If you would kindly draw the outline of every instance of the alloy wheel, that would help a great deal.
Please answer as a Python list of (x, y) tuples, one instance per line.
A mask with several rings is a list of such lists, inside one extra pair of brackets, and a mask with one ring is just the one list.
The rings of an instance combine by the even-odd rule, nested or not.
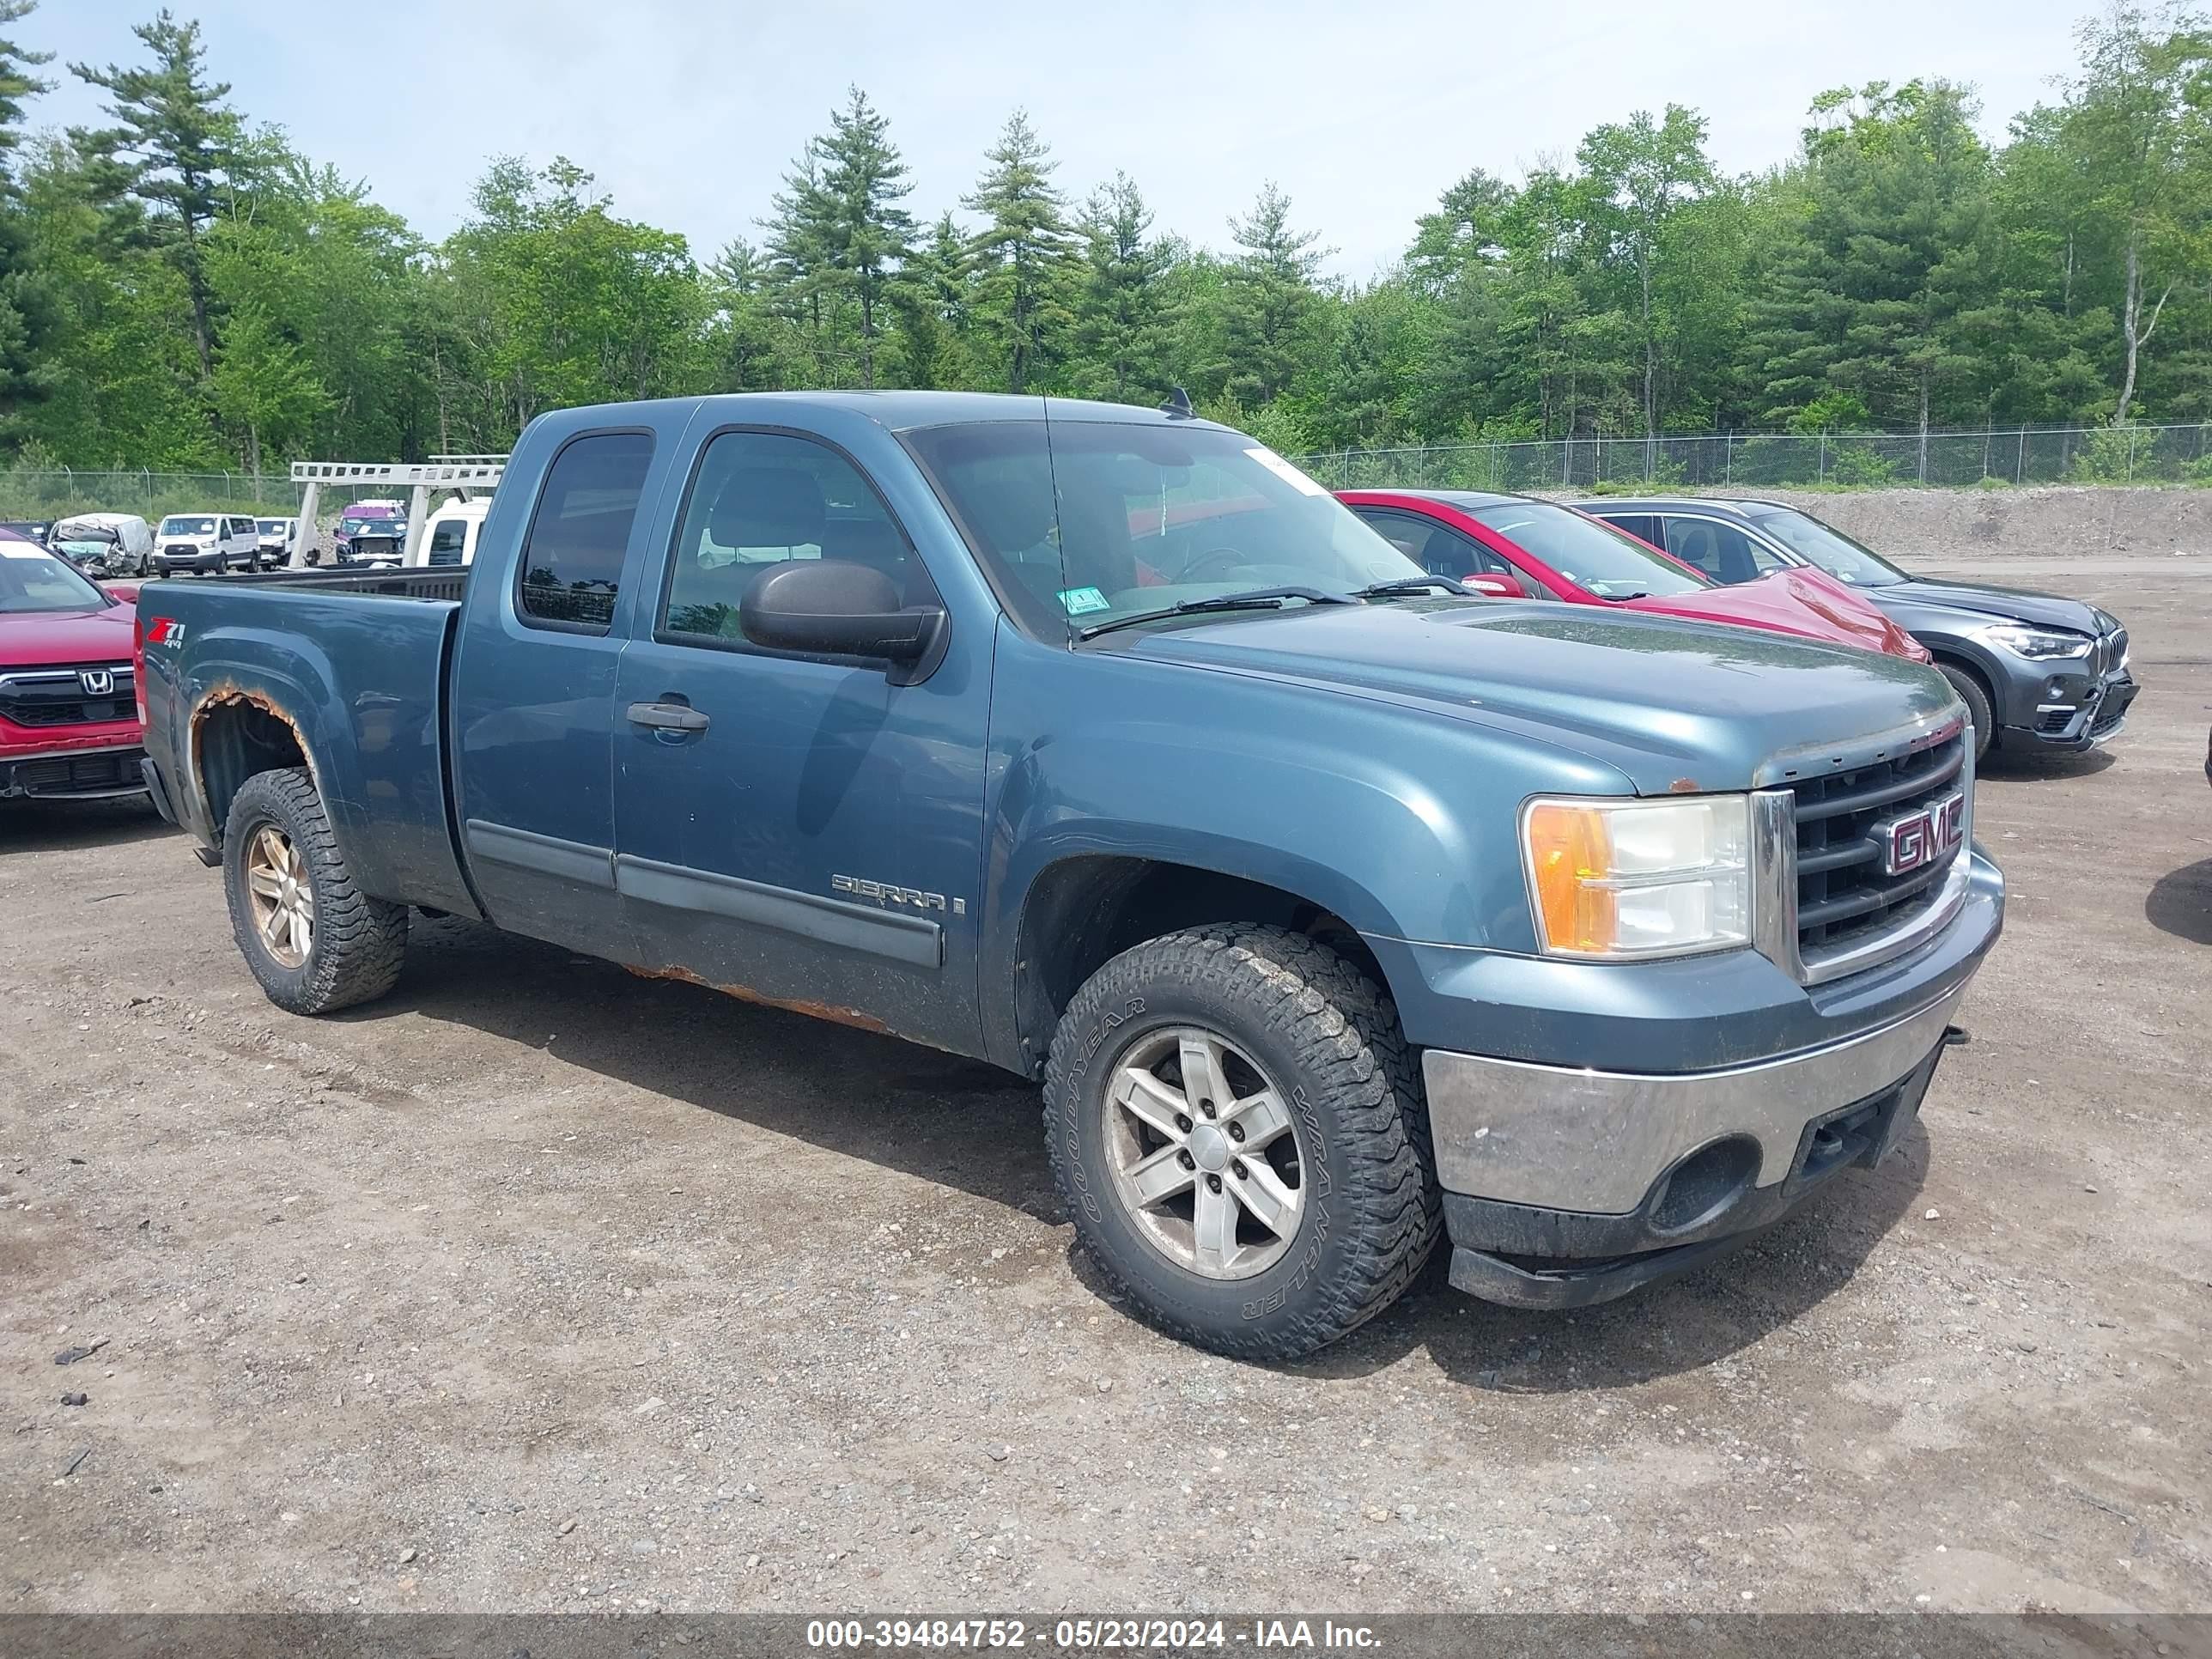
[(1286, 1254), (1304, 1218), (1305, 1193), (1297, 1142), (1285, 1097), (1244, 1051), (1218, 1034), (1198, 1027), (1177, 1025), (1139, 1036), (1120, 1057), (1109, 1076), (1103, 1104), (1103, 1141), (1117, 1195), (1140, 1236), (1170, 1261), (1205, 1278), (1240, 1280), (1264, 1272)]
[(275, 824), (263, 824), (257, 830), (245, 856), (245, 876), (254, 926), (264, 948), (279, 964), (293, 970), (303, 966), (313, 946), (314, 909), (313, 891), (305, 860), (290, 838)]

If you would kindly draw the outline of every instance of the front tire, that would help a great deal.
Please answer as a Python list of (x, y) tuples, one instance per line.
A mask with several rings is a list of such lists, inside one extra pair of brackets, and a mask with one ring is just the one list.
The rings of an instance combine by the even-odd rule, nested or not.
[(1989, 695), (1973, 672), (1950, 664), (1937, 663), (1937, 670), (1950, 684), (1966, 707), (1973, 735), (1973, 754), (1978, 762), (1987, 753), (1996, 736), (1994, 716)]
[(312, 1015), (329, 1012), (382, 996), (395, 984), (403, 963), (409, 921), (407, 908), (360, 893), (344, 864), (311, 776), (304, 767), (257, 773), (238, 791), (227, 816), (224, 846), (225, 891), (235, 940), (269, 1000), (292, 1013)]
[(1154, 1322), (1175, 1336), (1231, 1358), (1294, 1360), (1338, 1340), (1392, 1304), (1425, 1262), (1440, 1233), (1440, 1204), (1419, 1080), (1386, 994), (1327, 945), (1285, 928), (1223, 924), (1156, 939), (1114, 957), (1079, 990), (1056, 1029), (1043, 1092), (1048, 1157), (1080, 1240), (1106, 1275)]

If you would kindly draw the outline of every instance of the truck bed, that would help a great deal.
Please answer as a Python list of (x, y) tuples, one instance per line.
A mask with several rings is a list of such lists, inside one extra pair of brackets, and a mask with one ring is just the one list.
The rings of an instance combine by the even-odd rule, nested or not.
[(148, 751), (169, 808), (180, 823), (218, 839), (237, 775), (290, 746), (312, 758), (315, 778), (356, 883), (371, 896), (470, 914), (477, 909), (459, 864), (448, 806), (445, 741), (447, 676), (464, 573), (441, 568), (396, 571), (307, 570), (149, 582), (141, 592)]

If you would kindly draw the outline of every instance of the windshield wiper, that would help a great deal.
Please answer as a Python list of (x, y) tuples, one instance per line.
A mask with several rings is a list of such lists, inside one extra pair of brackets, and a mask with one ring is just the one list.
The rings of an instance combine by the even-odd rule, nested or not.
[(1077, 639), (1087, 640), (1109, 631), (1147, 623), (1171, 619), (1177, 616), (1246, 609), (1276, 608), (1290, 599), (1301, 599), (1315, 605), (1348, 605), (1360, 602), (1351, 595), (1298, 585), (1288, 585), (1183, 600), (1172, 606), (1103, 621), (1078, 630)]
[(1416, 594), (1434, 589), (1461, 596), (1475, 597), (1458, 579), (1432, 574), (1376, 583), (1353, 591), (1352, 597), (1362, 600)]

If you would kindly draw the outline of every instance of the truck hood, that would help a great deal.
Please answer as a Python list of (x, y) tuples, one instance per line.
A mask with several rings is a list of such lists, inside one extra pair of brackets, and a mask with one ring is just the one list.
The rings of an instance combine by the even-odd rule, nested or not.
[(0, 614), (0, 670), (78, 664), (119, 663), (130, 660), (133, 653), (134, 605), (125, 603), (97, 611)]
[(2084, 602), (2036, 591), (1991, 585), (1942, 582), (1914, 579), (1902, 583), (1860, 590), (1876, 604), (1894, 603), (1938, 606), (2003, 620), (2058, 628), (2099, 637), (2118, 624)]
[(1614, 767), (1643, 794), (1744, 789), (1775, 780), (1761, 770), (1775, 756), (1827, 746), (1844, 752), (1859, 742), (1938, 720), (1954, 706), (1954, 694), (1934, 671), (1899, 657), (1798, 641), (1771, 632), (1551, 604), (1439, 601), (1257, 612), (1158, 634), (1109, 635), (1114, 647), (1149, 659), (1279, 679), (1293, 684), (1389, 701), (1447, 717), (1515, 731)]
[(1743, 584), (1667, 597), (1649, 597), (1627, 602), (1628, 608), (1690, 619), (1743, 625), (1925, 661), (1931, 659), (1923, 647), (1858, 592), (1816, 568), (1788, 568)]

